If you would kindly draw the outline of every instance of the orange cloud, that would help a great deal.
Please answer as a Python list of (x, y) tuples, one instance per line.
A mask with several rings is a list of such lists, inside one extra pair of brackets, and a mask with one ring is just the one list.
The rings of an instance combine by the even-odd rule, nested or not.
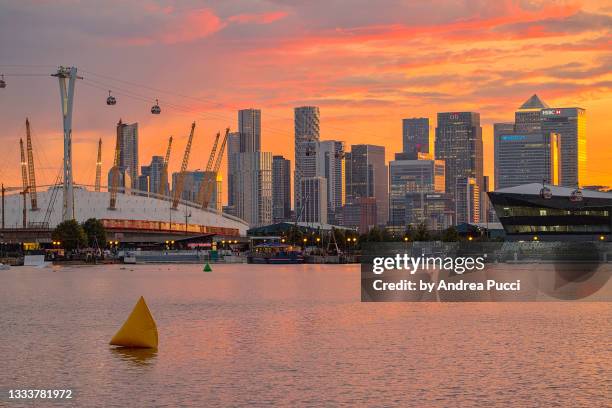
[(229, 22), (242, 23), (268, 24), (282, 19), (289, 15), (288, 13), (283, 11), (277, 11), (275, 12), (264, 13), (256, 14), (240, 14), (232, 16), (227, 19)]

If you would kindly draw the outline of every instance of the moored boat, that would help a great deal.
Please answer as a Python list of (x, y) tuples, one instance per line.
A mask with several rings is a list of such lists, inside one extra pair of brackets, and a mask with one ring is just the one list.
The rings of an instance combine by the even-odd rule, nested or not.
[(304, 256), (302, 250), (298, 247), (282, 243), (264, 243), (254, 247), (247, 256), (247, 262), (254, 264), (295, 264), (304, 263)]

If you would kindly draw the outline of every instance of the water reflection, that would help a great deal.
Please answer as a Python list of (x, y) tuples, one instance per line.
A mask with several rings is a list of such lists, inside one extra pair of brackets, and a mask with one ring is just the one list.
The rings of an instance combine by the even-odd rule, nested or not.
[(123, 360), (130, 362), (135, 364), (144, 366), (153, 364), (157, 357), (157, 349), (139, 348), (119, 347), (115, 347), (110, 349), (112, 354)]

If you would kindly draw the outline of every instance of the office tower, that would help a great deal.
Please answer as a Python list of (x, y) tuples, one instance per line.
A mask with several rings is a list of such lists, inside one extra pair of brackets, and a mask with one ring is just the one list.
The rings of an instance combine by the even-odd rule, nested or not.
[(544, 179), (548, 183), (557, 184), (559, 168), (556, 149), (558, 136), (554, 133), (547, 135), (540, 133), (521, 133), (514, 132), (507, 134), (494, 134), (495, 184), (496, 189), (505, 188), (532, 183), (541, 183)]
[(382, 146), (360, 144), (362, 145), (351, 145), (350, 161), (346, 161), (346, 166), (351, 168), (346, 173), (350, 173), (346, 183), (346, 202), (354, 201), (362, 197), (374, 197), (376, 200), (377, 212), (377, 220), (376, 224), (380, 226), (386, 226), (388, 219), (388, 171), (385, 160), (385, 148)]
[[(220, 176), (211, 171), (209, 172), (197, 170), (193, 171), (186, 171), (185, 174), (183, 184), (183, 190), (181, 196), (181, 200), (197, 203), (199, 198), (198, 196), (201, 184), (205, 181), (210, 183), (210, 180), (214, 180), (208, 206), (209, 209), (220, 210), (221, 208), (221, 182), (222, 180)], [(176, 185), (179, 173), (175, 171), (172, 175), (172, 181), (173, 185)]]
[[(118, 178), (117, 191), (121, 193), (131, 193), (132, 187), (132, 182), (129, 174), (126, 170), (121, 167), (118, 167)], [(112, 184), (113, 167), (111, 167), (108, 172), (108, 176), (107, 181), (108, 181), (109, 191)], [(138, 178), (136, 181), (136, 189), (138, 186)]]
[(457, 177), (456, 180), (454, 200), (455, 201), (456, 224), (466, 223), (480, 223), (480, 189), (478, 183), (475, 178), (469, 177)]
[[(403, 227), (410, 224), (415, 225), (426, 221), (425, 202), (423, 195), (434, 192), (443, 193), (445, 189), (445, 166), (443, 161), (439, 160), (394, 160), (389, 163), (389, 214), (390, 218), (389, 225), (399, 227)], [(415, 200), (419, 200), (419, 206), (415, 205)]]
[(414, 160), (418, 159), (418, 153), (429, 153), (429, 118), (411, 118), (402, 120), (403, 136), (403, 151), (405, 159)]
[(363, 234), (368, 233), (372, 228), (377, 226), (377, 214), (376, 199), (373, 197), (361, 197), (346, 203), (342, 208), (340, 220), (339, 224), (347, 228), (357, 229), (358, 233)]
[(437, 125), (435, 139), (435, 159), (444, 160), (446, 169), (445, 188), (447, 194), (454, 195), (457, 178), (462, 177), (474, 178), (480, 187), (482, 182), (483, 172), (483, 155), (482, 132), (479, 113), (471, 112), (450, 112), (437, 114)]
[(236, 216), (242, 219), (252, 226), (260, 226), (272, 223), (272, 154), (269, 152), (241, 152), (236, 155), (236, 170), (235, 187), (237, 192), (234, 198), (235, 204)]
[(124, 170), (126, 170), (131, 180), (130, 187), (136, 189), (138, 188), (138, 172), (139, 168), (138, 151), (138, 123), (126, 124), (120, 120), (117, 125), (116, 129), (119, 142), (119, 167)]
[(573, 107), (574, 108), (551, 108), (542, 110), (542, 132), (547, 138), (552, 134), (559, 134), (560, 156), (560, 177), (559, 184), (563, 186), (578, 186), (584, 181), (586, 166), (586, 130), (585, 126), (586, 118), (586, 113), (585, 109)]
[(320, 141), (317, 153), (316, 165), (317, 169), (317, 175), (327, 179), (327, 200), (328, 222), (331, 224), (338, 224), (337, 216), (345, 202), (345, 170), (344, 147), (344, 142), (332, 140)]
[(138, 190), (137, 194), (140, 195), (148, 196), (150, 192), (150, 179), (149, 175), (143, 174), (142, 174), (138, 176), (138, 183), (137, 190)]
[[(164, 157), (160, 156), (152, 156), (150, 164), (147, 166), (141, 166), (141, 176), (144, 176), (148, 178), (147, 184), (148, 186), (148, 190), (143, 190), (144, 184), (144, 180), (139, 181), (141, 184), (139, 189), (142, 191), (157, 194), (159, 194), (160, 185), (162, 174), (163, 169)], [(170, 187), (166, 186), (166, 191), (168, 191)]]
[(238, 111), (238, 125), (240, 137), (240, 152), (257, 152), (261, 150), (261, 110), (257, 109), (244, 109)]
[(515, 113), (515, 119), (514, 130), (518, 133), (541, 133), (541, 116), (542, 109), (548, 108), (548, 105), (541, 100), (535, 93), (524, 103), (519, 108)]
[(316, 154), (318, 146), (319, 136), (319, 108), (312, 105), (294, 108), (295, 153), (294, 188), (294, 207), (296, 214), (299, 213), (302, 206), (300, 180), (305, 177), (316, 177)]
[(235, 197), (237, 193), (235, 188), (236, 166), (236, 161), (237, 159), (235, 155), (240, 152), (240, 132), (233, 132), (228, 134), (227, 145), (227, 163), (228, 195), (228, 210), (233, 216), (235, 213)]
[(290, 170), (290, 161), (279, 155), (273, 156), (272, 167), (272, 192), (273, 202), (272, 206), (273, 216), (273, 222), (280, 222), (289, 220), (291, 216), (291, 193)]
[(306, 177), (301, 179), (300, 184), (301, 194), (303, 198), (303, 203), (302, 214), (297, 214), (298, 221), (309, 223), (314, 223), (327, 224), (327, 180), (323, 177), (317, 176), (319, 177)]

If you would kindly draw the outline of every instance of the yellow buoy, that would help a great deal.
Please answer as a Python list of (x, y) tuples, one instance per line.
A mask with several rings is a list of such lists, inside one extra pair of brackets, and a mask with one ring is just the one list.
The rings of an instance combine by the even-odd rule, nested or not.
[(113, 337), (110, 342), (110, 345), (126, 347), (149, 348), (158, 348), (158, 334), (155, 322), (147, 306), (143, 297), (141, 296), (131, 313), (120, 329)]

